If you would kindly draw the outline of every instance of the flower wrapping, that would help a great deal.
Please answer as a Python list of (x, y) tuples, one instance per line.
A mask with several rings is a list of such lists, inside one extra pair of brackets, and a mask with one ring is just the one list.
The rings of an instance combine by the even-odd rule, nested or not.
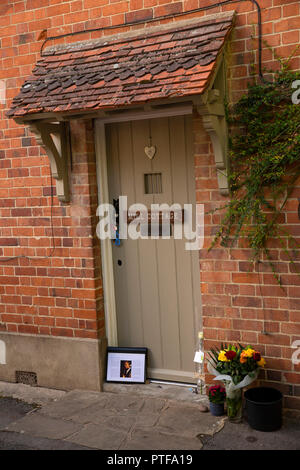
[(209, 373), (210, 373), (215, 376), (214, 380), (221, 381), (225, 383), (226, 387), (226, 393), (228, 398), (235, 398), (236, 394), (236, 390), (241, 389), (249, 385), (254, 381), (257, 379), (259, 373), (259, 369), (256, 370), (245, 376), (242, 381), (235, 385), (231, 376), (230, 375), (220, 374), (216, 369), (215, 370), (209, 362), (207, 365)]

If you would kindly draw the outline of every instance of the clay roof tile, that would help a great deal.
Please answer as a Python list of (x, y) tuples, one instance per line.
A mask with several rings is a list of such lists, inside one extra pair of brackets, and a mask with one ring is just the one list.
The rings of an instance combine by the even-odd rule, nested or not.
[(39, 112), (65, 112), (80, 109), (91, 109), (112, 108), (159, 99), (177, 96), (188, 96), (202, 93), (208, 85), (219, 54), (233, 26), (234, 13), (230, 12), (192, 20), (152, 29), (146, 28), (130, 35), (122, 34), (100, 41), (65, 45), (63, 49), (47, 50), (37, 63), (30, 78), (26, 80), (7, 114), (11, 118)]

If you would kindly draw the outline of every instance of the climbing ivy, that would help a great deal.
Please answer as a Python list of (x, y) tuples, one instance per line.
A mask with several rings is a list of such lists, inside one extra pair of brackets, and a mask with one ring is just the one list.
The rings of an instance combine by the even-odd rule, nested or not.
[(235, 106), (227, 107), (227, 117), (231, 132), (229, 143), (229, 176), (230, 200), (227, 205), (216, 210), (225, 209), (220, 226), (215, 236), (210, 249), (219, 241), (222, 246), (234, 246), (238, 239), (245, 238), (252, 251), (251, 261), (268, 260), (279, 283), (280, 279), (270, 254), (270, 239), (276, 239), (293, 264), (292, 251), (286, 247), (286, 239), (290, 241), (289, 245), (299, 249), (299, 245), (282, 223), (281, 215), (300, 175), (300, 105), (292, 103), (292, 83), (300, 78), (300, 73), (289, 70), (289, 62), (281, 60), (279, 70), (273, 73), (271, 81), (256, 81), (248, 85), (248, 91)]

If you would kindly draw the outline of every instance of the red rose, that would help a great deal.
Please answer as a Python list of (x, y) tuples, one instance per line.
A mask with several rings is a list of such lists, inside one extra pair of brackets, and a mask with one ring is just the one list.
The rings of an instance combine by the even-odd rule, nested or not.
[(260, 361), (261, 359), (261, 354), (258, 352), (254, 352), (253, 357), (254, 361)]
[(228, 350), (230, 351), (226, 351), (225, 354), (226, 358), (229, 360), (233, 360), (235, 358), (236, 354), (236, 352), (232, 350)]

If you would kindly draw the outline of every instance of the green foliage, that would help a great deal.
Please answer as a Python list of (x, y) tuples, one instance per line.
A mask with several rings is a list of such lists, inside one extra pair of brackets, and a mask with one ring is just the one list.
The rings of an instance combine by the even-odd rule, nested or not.
[[(300, 78), (300, 72), (294, 72), (289, 70), (287, 61), (280, 60), (280, 71), (273, 73), (273, 82), (260, 82), (248, 86), (248, 91), (235, 106), (227, 110), (227, 118), (232, 130), (229, 145), (229, 157), (230, 167), (229, 171), (230, 201), (227, 205), (216, 210), (225, 209), (221, 223), (210, 249), (219, 241), (222, 246), (233, 246), (238, 239), (245, 238), (252, 251), (251, 261), (259, 261), (264, 258), (269, 261), (276, 279), (280, 281), (270, 255), (268, 243), (270, 239), (277, 239), (287, 255), (291, 263), (293, 263), (292, 255), (286, 247), (285, 240), (293, 238), (280, 222), (280, 217), (300, 175), (300, 160), (299, 156), (300, 142), (300, 105), (292, 104), (292, 83)], [(299, 244), (294, 239), (294, 248), (299, 248)]]
[[(261, 358), (261, 354), (253, 350), (251, 346), (244, 346), (240, 344), (237, 346), (231, 344), (227, 345), (222, 343), (220, 348), (216, 347), (211, 348), (208, 354), (210, 359), (208, 361), (215, 370), (221, 374), (229, 375), (232, 379), (233, 383), (236, 385), (242, 381), (247, 375), (254, 377), (255, 373), (260, 366), (259, 362)], [(233, 351), (234, 355), (230, 359), (224, 358), (224, 354), (228, 351)], [(243, 357), (246, 351), (252, 351), (247, 357)], [(259, 356), (254, 356), (254, 353), (258, 354)]]

